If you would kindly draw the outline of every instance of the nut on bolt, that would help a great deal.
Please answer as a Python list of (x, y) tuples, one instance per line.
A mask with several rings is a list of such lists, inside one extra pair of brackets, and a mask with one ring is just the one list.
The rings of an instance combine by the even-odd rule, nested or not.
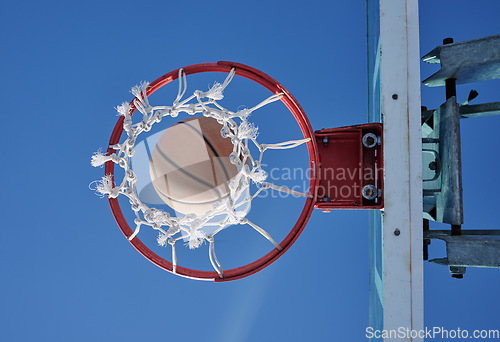
[(367, 185), (363, 187), (362, 191), (362, 195), (365, 199), (370, 200), (372, 200), (378, 197), (378, 189), (373, 185)]
[(367, 148), (372, 148), (376, 146), (379, 142), (379, 137), (372, 133), (366, 133), (362, 138), (362, 144)]

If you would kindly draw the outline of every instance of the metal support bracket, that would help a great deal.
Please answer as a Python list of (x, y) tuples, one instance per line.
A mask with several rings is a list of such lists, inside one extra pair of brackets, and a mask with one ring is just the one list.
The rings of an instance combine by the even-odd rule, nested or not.
[[(431, 239), (440, 239), (446, 242), (447, 257), (430, 260), (431, 262), (448, 266), (453, 277), (462, 279), (467, 267), (479, 267), (500, 268), (500, 230), (460, 230), (463, 219), (463, 210), (460, 139), (460, 118), (468, 118), (500, 114), (500, 102), (472, 105), (468, 103), (478, 95), (477, 91), (472, 90), (467, 100), (459, 107), (456, 101), (456, 85), (500, 78), (500, 35), (496, 35), (472, 40), (454, 43), (452, 38), (443, 39), (443, 45), (437, 47), (421, 59), (426, 63), (441, 63), (441, 70), (422, 82), (428, 87), (445, 86), (447, 101), (436, 110), (422, 112), (423, 189), (424, 201), (424, 236), (423, 253), (424, 259), (428, 259), (427, 246)], [(429, 230), (428, 220), (451, 224), (451, 230)]]
[[(494, 102), (490, 103), (487, 103), (471, 105), (461, 105), (459, 108), (460, 118), (464, 119), (465, 118), (472, 118), (489, 116), (500, 115), (500, 102)], [(422, 122), (424, 122), (430, 118), (436, 110), (427, 110), (422, 112)]]
[(442, 45), (437, 47), (423, 57), (422, 60), (428, 63), (441, 63), (441, 70), (422, 82), (427, 86), (432, 87), (445, 85), (445, 81), (449, 79), (455, 79), (457, 84), (461, 84), (475, 82), (500, 78), (500, 35), (496, 35), (487, 37), (471, 40)]
[(320, 159), (320, 177), (317, 200), (315, 207), (329, 213), (330, 209), (383, 209), (383, 171), (382, 124), (378, 123), (365, 124), (338, 128), (323, 129), (315, 132), (315, 136), (318, 147)]
[(461, 225), (463, 221), (462, 172), (461, 161), (460, 116), (455, 97), (451, 97), (438, 109), (422, 117), (423, 189), (424, 218), (443, 223), (454, 225)]
[(500, 268), (500, 230), (462, 230), (462, 235), (452, 235), (450, 230), (430, 230), (424, 232), (424, 239), (438, 239), (446, 241), (446, 247), (447, 257), (430, 260), (430, 262), (448, 266), (452, 275), (463, 275), (467, 267), (477, 267)]

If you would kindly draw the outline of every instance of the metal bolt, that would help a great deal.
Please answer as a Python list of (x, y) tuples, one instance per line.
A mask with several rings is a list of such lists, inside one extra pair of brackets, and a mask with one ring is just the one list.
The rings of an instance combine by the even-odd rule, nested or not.
[(324, 146), (327, 146), (329, 142), (329, 138), (328, 137), (324, 137), (322, 141)]
[(363, 136), (362, 141), (363, 145), (368, 148), (372, 148), (377, 145), (378, 139), (376, 135), (372, 133), (368, 133)]
[(449, 266), (449, 270), (451, 274), (452, 277), (458, 279), (462, 279), (466, 271), (466, 267), (460, 266)]
[(393, 94), (392, 97), (395, 101), (396, 100), (398, 99), (398, 94)]
[(362, 191), (362, 195), (365, 199), (369, 200), (373, 200), (378, 196), (378, 192), (377, 188), (373, 185), (367, 185), (363, 187)]
[[(456, 79), (454, 78), (450, 78), (445, 80), (445, 84), (446, 98), (447, 100), (454, 96), (456, 96)], [(443, 45), (451, 44), (454, 42), (453, 38), (449, 37), (444, 39), (443, 40)]]
[(437, 165), (436, 161), (433, 161), (429, 163), (428, 168), (431, 170), (435, 171), (437, 169)]
[(454, 39), (450, 37), (443, 39), (443, 45), (445, 45), (450, 44), (454, 42)]
[(322, 201), (326, 203), (332, 202), (331, 201), (331, 200), (328, 196), (324, 196), (326, 197), (323, 197)]
[(394, 235), (399, 236), (401, 232), (400, 231), (400, 230), (396, 228), (394, 231)]

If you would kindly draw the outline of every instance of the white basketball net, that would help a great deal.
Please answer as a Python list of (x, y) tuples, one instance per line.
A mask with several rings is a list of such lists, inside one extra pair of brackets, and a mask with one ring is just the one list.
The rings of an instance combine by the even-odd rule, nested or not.
[[(159, 245), (171, 244), (173, 272), (176, 273), (177, 259), (174, 244), (181, 239), (187, 239), (189, 248), (193, 249), (198, 247), (205, 241), (209, 242), (209, 261), (222, 279), (223, 275), (222, 268), (215, 255), (214, 236), (227, 226), (239, 224), (248, 224), (272, 243), (278, 250), (282, 249), (265, 230), (250, 221), (245, 217), (248, 211), (237, 209), (248, 204), (262, 191), (271, 188), (294, 195), (309, 197), (311, 196), (265, 182), (267, 174), (261, 167), (263, 153), (269, 149), (284, 149), (293, 148), (311, 140), (309, 139), (296, 140), (273, 144), (259, 144), (257, 140), (258, 130), (247, 118), (254, 111), (281, 98), (283, 94), (273, 95), (252, 108), (231, 112), (216, 102), (223, 98), (223, 92), (233, 78), (235, 69), (233, 68), (222, 84), (216, 83), (206, 92), (196, 90), (191, 96), (183, 99), (188, 84), (183, 68), (179, 70), (179, 88), (177, 96), (172, 106), (151, 106), (145, 92), (150, 83), (142, 82), (131, 89), (131, 93), (135, 96), (134, 105), (143, 116), (140, 122), (132, 124), (131, 105), (125, 101), (115, 109), (124, 117), (123, 128), (128, 137), (123, 143), (109, 146), (117, 151), (110, 155), (104, 155), (101, 151), (95, 152), (91, 159), (92, 166), (96, 167), (110, 161), (120, 166), (124, 171), (124, 177), (119, 185), (113, 187), (112, 174), (107, 174), (99, 181), (93, 182), (95, 188), (90, 187), (103, 197), (115, 198), (120, 194), (128, 198), (136, 217), (134, 221), (136, 227), (129, 240), (134, 239), (143, 225), (151, 227), (159, 232), (157, 239)], [(221, 133), (222, 137), (230, 139), (234, 147), (229, 159), (239, 172), (229, 183), (229, 196), (215, 203), (210, 210), (201, 216), (193, 214), (177, 217), (172, 216), (167, 212), (147, 206), (139, 199), (136, 189), (137, 178), (130, 166), (137, 138), (143, 132), (148, 132), (154, 123), (160, 122), (164, 116), (177, 117), (181, 112), (190, 115), (200, 114), (217, 120), (222, 126)], [(206, 234), (202, 229), (206, 224), (214, 226), (214, 217), (223, 217), (216, 223), (217, 227), (210, 234)], [(258, 158), (253, 158), (248, 147), (249, 142), (254, 144), (260, 152)], [(250, 192), (250, 182), (256, 183), (257, 189), (252, 196)]]

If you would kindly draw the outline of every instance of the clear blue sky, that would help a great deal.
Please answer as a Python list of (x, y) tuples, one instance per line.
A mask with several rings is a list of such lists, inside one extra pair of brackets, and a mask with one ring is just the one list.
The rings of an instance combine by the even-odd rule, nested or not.
[[(116, 225), (106, 202), (88, 190), (88, 184), (104, 172), (89, 165), (90, 155), (100, 147), (105, 147), (117, 118), (113, 107), (130, 98), (129, 88), (142, 80), (150, 81), (175, 68), (196, 63), (232, 60), (259, 68), (284, 84), (300, 102), (315, 129), (367, 122), (366, 13), (364, 1), (212, 2), (132, 1), (40, 2), (30, 1), (4, 4), (0, 16), (2, 54), (3, 134), (6, 145), (3, 151), (2, 244), (0, 251), (0, 313), (1, 341), (20, 341), (361, 341), (368, 323), (368, 217), (366, 212), (342, 211), (325, 214), (314, 212), (303, 234), (285, 256), (260, 273), (240, 281), (218, 284), (184, 279), (164, 272), (139, 255), (128, 243)], [(469, 269), (463, 280), (451, 279), (446, 268), (425, 263), (425, 326), (443, 326), (447, 328), (498, 329), (500, 271)], [(496, 149), (500, 117), (462, 121), (462, 137), (465, 220), (464, 228), (500, 228), (495, 218), (497, 197), (488, 193), (500, 162)], [(421, 56), (450, 36), (459, 41), (500, 33), (498, 1), (420, 1)], [(463, 101), (472, 87), (480, 91), (477, 102), (499, 101), (499, 81), (490, 81), (483, 84), (459, 86), (459, 101)], [(422, 89), (422, 104), (434, 109), (444, 101), (444, 88)], [(431, 243), (430, 257), (444, 257), (444, 244)], [(269, 226), (282, 224), (280, 218), (270, 214), (258, 223)], [(261, 208), (269, 205), (286, 213), (288, 206), (263, 199)], [(422, 79), (435, 72), (439, 67), (422, 65)], [(294, 122), (284, 122), (281, 132), (294, 131)], [(268, 130), (262, 137), (272, 139)]]

